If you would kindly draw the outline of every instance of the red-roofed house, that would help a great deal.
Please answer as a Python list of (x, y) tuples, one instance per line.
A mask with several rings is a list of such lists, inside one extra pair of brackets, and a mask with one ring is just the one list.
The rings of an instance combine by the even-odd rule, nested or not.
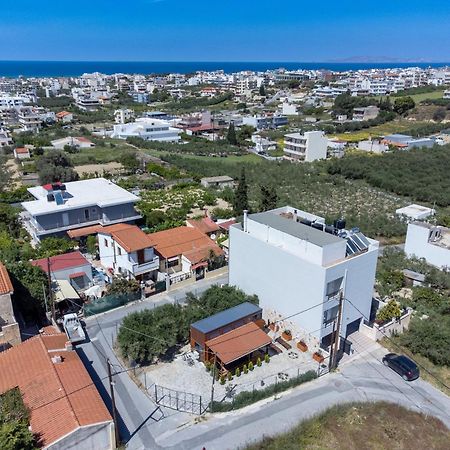
[(13, 293), (13, 286), (6, 268), (0, 261), (0, 351), (12, 346), (19, 344), (21, 341), (20, 330), (15, 318), (13, 308), (11, 296)]
[(42, 447), (46, 449), (60, 449), (77, 448), (103, 450), (116, 448), (114, 426), (111, 416), (93, 382), (77, 353), (66, 349), (66, 335), (47, 328), (45, 332), (1, 353), (0, 354), (0, 395), (14, 388), (19, 388), (24, 404), (30, 410), (30, 423), (31, 431), (40, 438)]
[(56, 114), (56, 118), (58, 122), (65, 123), (71, 123), (73, 120), (73, 115), (71, 112), (65, 111), (61, 111)]
[(150, 234), (148, 236), (149, 240), (155, 251), (160, 257), (160, 272), (167, 273), (172, 283), (194, 276), (198, 279), (203, 278), (211, 257), (220, 258), (224, 256), (223, 250), (211, 239), (196, 228), (185, 226), (175, 228)]
[(53, 280), (68, 280), (76, 289), (80, 290), (89, 286), (93, 279), (92, 267), (88, 260), (78, 251), (72, 252), (47, 258), (43, 258), (38, 260), (32, 261), (32, 265), (40, 267), (44, 272), (48, 274), (48, 263), (50, 263), (50, 271)]
[(214, 222), (210, 217), (204, 217), (200, 219), (187, 219), (186, 223), (188, 227), (196, 228), (203, 233), (214, 239), (220, 231), (218, 224)]
[(16, 147), (13, 152), (15, 158), (20, 160), (23, 159), (30, 159), (31, 157), (29, 149), (25, 147)]

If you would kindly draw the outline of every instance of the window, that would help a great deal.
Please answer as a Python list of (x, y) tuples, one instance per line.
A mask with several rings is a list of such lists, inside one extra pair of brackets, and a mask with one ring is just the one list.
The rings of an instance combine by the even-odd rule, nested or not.
[(104, 246), (107, 247), (108, 247), (108, 241), (105, 237), (104, 242)]
[(340, 306), (335, 306), (325, 311), (324, 312), (324, 317), (323, 321), (324, 325), (327, 325), (333, 322), (336, 318), (338, 313), (339, 307)]
[(90, 214), (89, 209), (85, 209), (84, 212), (85, 220), (89, 220), (90, 216)]
[(119, 247), (117, 247), (118, 255), (122, 255), (122, 249)]
[(339, 278), (332, 281), (328, 282), (326, 290), (326, 293), (327, 297), (332, 297), (336, 295), (339, 291), (343, 280), (343, 276)]
[(168, 261), (167, 259), (167, 267), (174, 267), (178, 265), (178, 257), (174, 258), (170, 258)]

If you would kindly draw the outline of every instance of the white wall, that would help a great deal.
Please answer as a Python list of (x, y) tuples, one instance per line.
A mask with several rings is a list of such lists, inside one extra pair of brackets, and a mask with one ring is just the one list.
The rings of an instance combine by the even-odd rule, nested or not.
[[(240, 226), (231, 226), (230, 231), (229, 272), (229, 283), (242, 289), (248, 294), (258, 294), (261, 307), (275, 310), (284, 317), (325, 301), (327, 283), (344, 276), (347, 269), (347, 277), (344, 296), (362, 312), (357, 311), (348, 301), (344, 302), (342, 328), (342, 334), (345, 334), (347, 324), (364, 316), (368, 317), (370, 313), (378, 252), (376, 246), (363, 254), (345, 259), (333, 265), (325, 267), (286, 251), (279, 247), (267, 243), (241, 230)], [(320, 330), (323, 326), (323, 312), (337, 305), (337, 300), (332, 300), (323, 305), (289, 319), (305, 330), (312, 332), (318, 337), (322, 337), (332, 332), (332, 323), (325, 329)]]
[(323, 131), (313, 131), (309, 132), (305, 132), (304, 134), (307, 139), (306, 148), (305, 161), (310, 162), (319, 159), (326, 159), (327, 155), (327, 151), (328, 141), (325, 137)]
[(411, 223), (408, 226), (408, 227), (405, 245), (405, 252), (408, 257), (413, 257), (424, 258), (429, 263), (439, 268), (450, 267), (450, 249), (439, 246), (428, 242), (429, 236), (431, 230), (427, 227)]

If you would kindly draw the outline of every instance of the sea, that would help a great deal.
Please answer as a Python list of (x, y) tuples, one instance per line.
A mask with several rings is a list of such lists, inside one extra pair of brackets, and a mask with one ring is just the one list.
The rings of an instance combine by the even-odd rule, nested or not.
[(158, 61), (149, 62), (113, 61), (0, 61), (0, 77), (73, 77), (88, 73), (99, 72), (105, 74), (123, 73), (128, 74), (154, 74), (175, 73), (186, 74), (198, 71), (209, 71), (222, 70), (226, 73), (233, 73), (247, 70), (254, 71), (263, 71), (281, 68), (288, 70), (296, 70), (300, 69), (315, 70), (347, 71), (353, 70), (418, 67), (424, 68), (431, 67), (441, 67), (450, 65), (450, 63), (429, 63), (419, 62), (397, 63), (382, 63), (308, 62), (193, 62), (170, 61), (166, 62)]

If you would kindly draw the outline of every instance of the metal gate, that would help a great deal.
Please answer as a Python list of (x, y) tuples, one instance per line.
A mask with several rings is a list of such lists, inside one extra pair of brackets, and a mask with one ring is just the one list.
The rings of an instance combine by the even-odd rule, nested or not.
[(153, 399), (158, 405), (179, 411), (186, 412), (193, 414), (200, 415), (204, 413), (208, 407), (208, 404), (203, 403), (201, 395), (189, 393), (187, 392), (174, 390), (166, 387), (154, 384), (155, 385), (149, 387), (148, 392)]

